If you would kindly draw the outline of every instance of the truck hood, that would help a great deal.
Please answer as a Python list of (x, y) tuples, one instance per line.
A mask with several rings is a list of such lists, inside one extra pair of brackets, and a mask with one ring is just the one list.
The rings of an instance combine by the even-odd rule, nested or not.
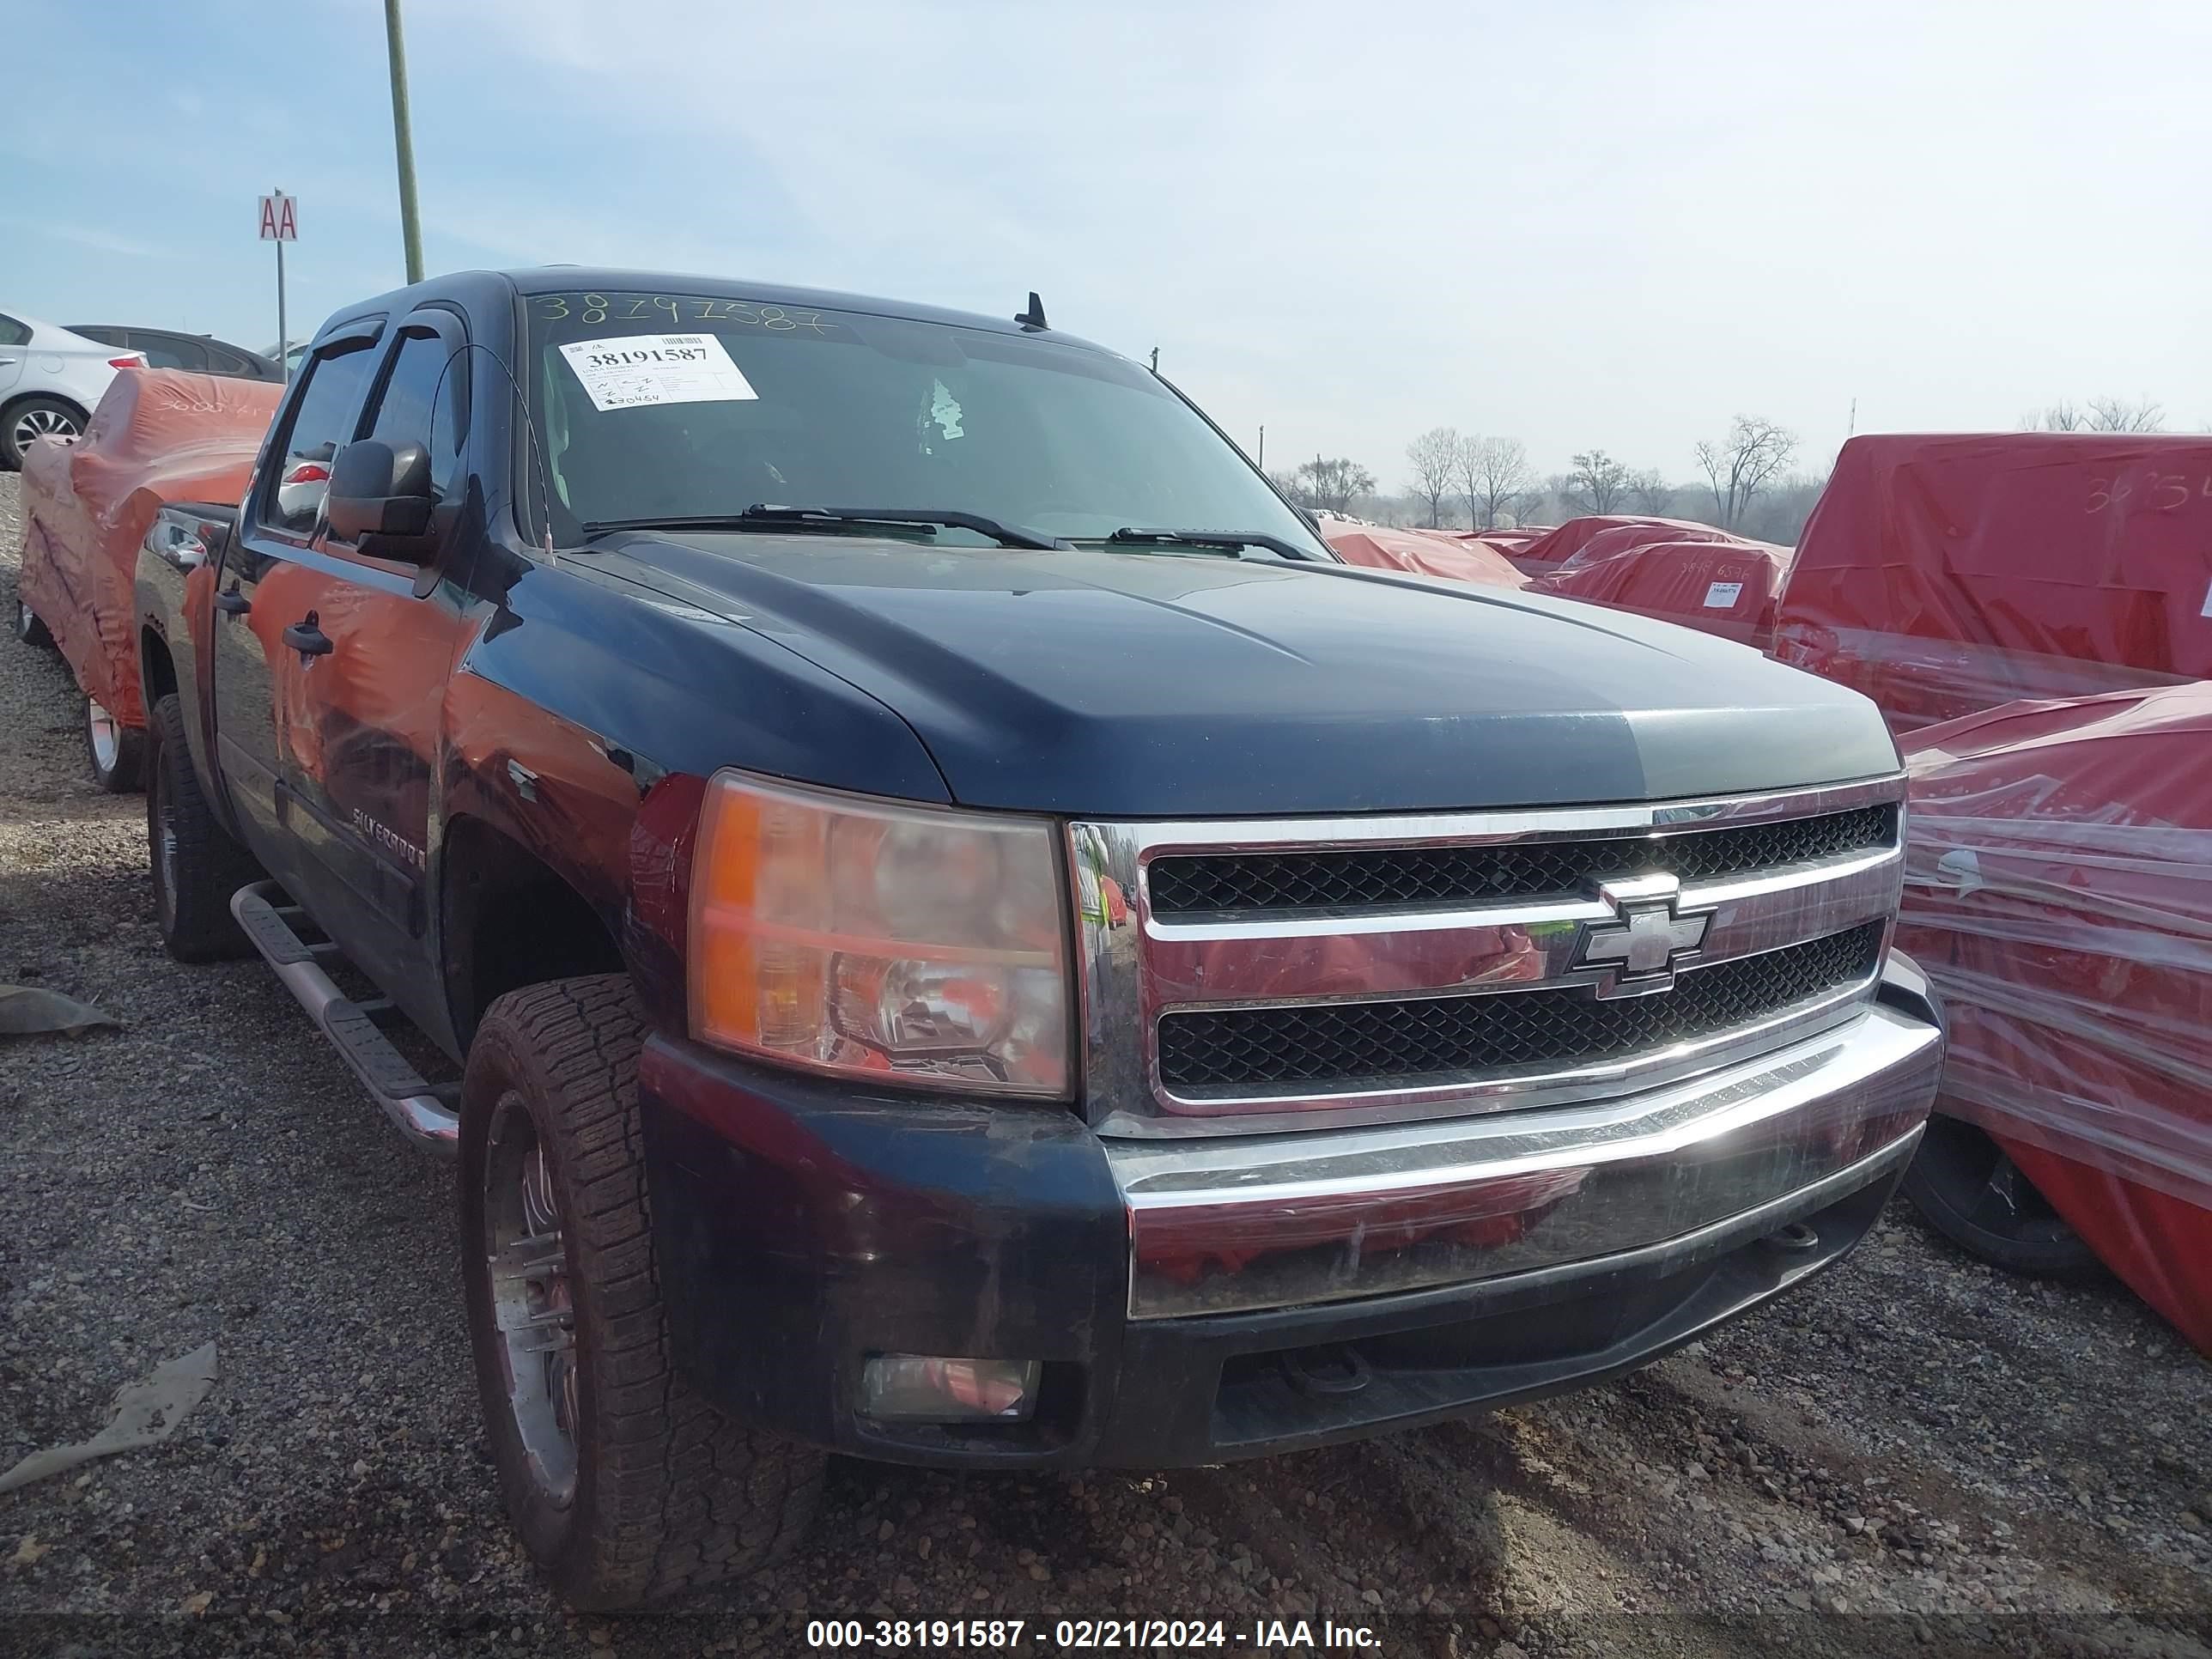
[(599, 555), (627, 577), (757, 631), (882, 702), (906, 720), (935, 761), (954, 799), (978, 806), (1092, 817), (1202, 817), (1419, 811), (1657, 799), (1759, 791), (1875, 775), (1897, 767), (1895, 747), (1874, 704), (1856, 694), (1697, 632), (1566, 602), (1358, 569), (1177, 554), (951, 548), (859, 538), (636, 533)]

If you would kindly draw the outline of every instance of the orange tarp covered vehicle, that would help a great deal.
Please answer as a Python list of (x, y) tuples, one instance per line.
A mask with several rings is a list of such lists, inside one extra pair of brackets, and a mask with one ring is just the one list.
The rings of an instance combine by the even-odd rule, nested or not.
[(1346, 562), (1364, 567), (1515, 588), (1525, 586), (1525, 580), (1496, 550), (1450, 532), (1397, 529), (1326, 518), (1321, 521), (1325, 539)]
[(284, 387), (279, 384), (149, 368), (117, 374), (77, 441), (40, 441), (27, 453), (21, 472), (25, 533), (19, 586), (21, 601), (43, 624), (68, 661), (94, 710), (112, 717), (127, 737), (146, 722), (136, 639), (134, 572), (141, 544), (161, 506), (174, 501), (238, 502)]
[(1866, 692), (1900, 733), (2020, 699), (2078, 696), (2212, 675), (2212, 437), (2069, 433), (1936, 436), (1881, 435), (1850, 439), (1805, 530), (1782, 599), (1774, 655)]

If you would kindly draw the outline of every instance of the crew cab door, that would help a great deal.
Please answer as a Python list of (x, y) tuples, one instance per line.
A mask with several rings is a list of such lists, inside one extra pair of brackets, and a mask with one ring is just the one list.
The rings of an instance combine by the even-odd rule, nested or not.
[(324, 574), (308, 559), (319, 522), (331, 456), (358, 425), (385, 325), (377, 319), (332, 334), (302, 364), (303, 385), (288, 404), (225, 551), (216, 580), (210, 660), (213, 688), (216, 763), (246, 843), (273, 876), (291, 887), (295, 865), (280, 811), (280, 793), (291, 739), (279, 685), (293, 653), (283, 640), (283, 630), (313, 605)]
[(288, 628), (279, 683), (289, 738), (281, 788), (288, 835), (298, 851), (294, 893), (377, 982), (406, 1007), (408, 986), (428, 987), (428, 866), (445, 690), (465, 638), (463, 571), (451, 568), (465, 551), (453, 544), (453, 507), (464, 480), (467, 369), (460, 319), (440, 309), (404, 319), (387, 343), (353, 438), (422, 445), (430, 456), (434, 526), (443, 526), (446, 543), (426, 568), (379, 556), (337, 538), (323, 516), (301, 560), (314, 574), (278, 619)]

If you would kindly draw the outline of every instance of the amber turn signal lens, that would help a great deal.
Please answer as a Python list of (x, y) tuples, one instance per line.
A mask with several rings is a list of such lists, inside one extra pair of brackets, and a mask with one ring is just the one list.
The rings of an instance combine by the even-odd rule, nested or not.
[(965, 1090), (1059, 1097), (1070, 1086), (1069, 994), (1062, 895), (1051, 823), (848, 795), (725, 771), (709, 781), (694, 858), (690, 973), (692, 1034), (701, 1041), (817, 1071)]

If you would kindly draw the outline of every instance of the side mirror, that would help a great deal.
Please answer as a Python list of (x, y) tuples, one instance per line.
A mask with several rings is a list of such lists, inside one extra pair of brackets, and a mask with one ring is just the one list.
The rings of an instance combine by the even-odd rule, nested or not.
[[(325, 509), (331, 535), (335, 538), (363, 544), (362, 551), (418, 563), (427, 562), (434, 501), (427, 451), (419, 444), (392, 445), (378, 440), (362, 440), (345, 446), (332, 460)], [(416, 545), (367, 544), (386, 538), (405, 538)]]

